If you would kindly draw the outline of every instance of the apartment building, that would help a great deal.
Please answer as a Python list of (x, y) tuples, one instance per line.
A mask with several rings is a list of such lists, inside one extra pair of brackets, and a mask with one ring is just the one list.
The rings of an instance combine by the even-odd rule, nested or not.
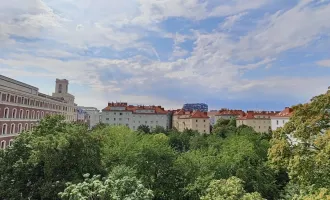
[(89, 118), (89, 128), (93, 128), (95, 126), (100, 123), (100, 112), (97, 108), (93, 107), (86, 107), (80, 106), (76, 108), (82, 110), (88, 114)]
[(211, 111), (207, 112), (207, 114), (209, 118), (211, 126), (215, 125), (216, 121), (216, 115), (217, 115), (219, 111), (217, 110), (209, 110)]
[(139, 105), (135, 106), (133, 105), (129, 105), (125, 102), (115, 102), (117, 103), (112, 102), (107, 104), (109, 105), (102, 110), (102, 123), (113, 125), (124, 125), (128, 127), (133, 130), (137, 130), (140, 125), (147, 125), (152, 129), (157, 126), (161, 126), (165, 128), (165, 129), (169, 129), (169, 121), (168, 112), (164, 110), (164, 108), (160, 106), (149, 106)]
[(245, 115), (244, 111), (240, 110), (233, 110), (224, 108), (220, 110), (219, 110), (217, 114), (215, 116), (215, 121), (216, 121), (220, 119), (233, 119), (233, 118), (235, 119), (239, 117), (241, 117)]
[(23, 132), (31, 130), (38, 125), (39, 121), (47, 115), (62, 114), (69, 120), (68, 111), (69, 107), (75, 103), (69, 103), (63, 98), (51, 96), (41, 93), (40, 93), (38, 88), (13, 79), (0, 75), (0, 144), (0, 148), (5, 148), (13, 143), (14, 137)]
[(173, 115), (173, 120), (172, 124), (176, 129), (180, 131), (184, 131), (185, 129), (189, 129), (198, 131), (199, 133), (206, 134), (210, 134), (210, 120), (208, 116), (207, 117), (207, 112), (202, 112), (198, 110), (194, 111), (185, 111), (184, 109), (180, 109), (182, 110), (176, 111)]
[(244, 124), (245, 125), (252, 127), (255, 131), (260, 133), (267, 132), (271, 129), (271, 117), (277, 115), (275, 114), (281, 113), (278, 111), (247, 111), (245, 115), (243, 116), (238, 117), (236, 120), (236, 125), (239, 126)]
[(288, 107), (285, 107), (285, 109), (279, 113), (273, 116), (271, 116), (271, 127), (273, 131), (280, 127), (283, 127), (289, 120), (293, 113), (293, 109)]

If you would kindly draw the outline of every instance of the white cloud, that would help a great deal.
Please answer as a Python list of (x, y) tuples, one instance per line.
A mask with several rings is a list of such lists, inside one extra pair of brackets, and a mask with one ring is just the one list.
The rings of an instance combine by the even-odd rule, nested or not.
[(244, 12), (242, 13), (238, 13), (240, 14), (230, 16), (226, 18), (224, 22), (222, 23), (221, 28), (224, 29), (230, 30), (234, 24), (238, 22), (241, 18), (247, 14), (248, 13)]
[(330, 59), (328, 60), (322, 60), (317, 62), (318, 65), (324, 67), (330, 67)]

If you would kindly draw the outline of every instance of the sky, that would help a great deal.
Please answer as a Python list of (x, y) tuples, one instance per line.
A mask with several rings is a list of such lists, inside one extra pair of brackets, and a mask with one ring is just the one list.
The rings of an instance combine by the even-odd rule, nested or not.
[(38, 87), (40, 92), (50, 94), (55, 91), (55, 78), (70, 80), (69, 92), (75, 96), (75, 102), (82, 106), (92, 106), (101, 109), (107, 106), (107, 102), (122, 101), (132, 104), (161, 105), (167, 109), (178, 109), (185, 103), (207, 103), (210, 109), (230, 108), (237, 109), (282, 110), (284, 107), (306, 102), (314, 96), (325, 92), (330, 84), (330, 0), (161, 0), (12, 0), (0, 2), (0, 74)]

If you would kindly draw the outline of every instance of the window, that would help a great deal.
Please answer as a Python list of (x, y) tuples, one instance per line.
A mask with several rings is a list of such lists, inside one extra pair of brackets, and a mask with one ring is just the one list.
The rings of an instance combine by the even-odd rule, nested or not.
[(7, 124), (3, 124), (2, 127), (2, 135), (8, 134), (7, 133)]
[(197, 118), (196, 121), (197, 122), (198, 122)]
[(28, 119), (30, 118), (29, 113), (29, 109), (28, 111), (27, 109), (25, 118)]
[(37, 119), (40, 119), (40, 113), (41, 112), (37, 111), (37, 117), (36, 115)]
[(5, 149), (6, 147), (6, 141), (1, 141), (1, 149)]
[(116, 115), (116, 112), (113, 114)]
[(206, 131), (207, 130), (204, 130), (204, 134)]
[(15, 132), (15, 124), (11, 124), (10, 133), (10, 134), (14, 134)]
[(150, 121), (151, 124), (153, 124), (153, 121)]
[(158, 124), (158, 121), (156, 121), (156, 124)]
[(26, 122), (24, 129), (26, 131), (28, 131), (28, 124)]
[(260, 130), (260, 125), (259, 128)]
[(206, 122), (206, 120), (203, 121)]
[(9, 142), (9, 146), (12, 146), (13, 142), (12, 138)]
[(5, 108), (4, 111), (4, 118), (9, 118), (9, 108)]
[(106, 118), (106, 120), (109, 120), (109, 118)]
[(206, 126), (207, 125), (204, 125), (204, 129)]
[(17, 109), (15, 107), (12, 112), (12, 118), (16, 118), (17, 116)]
[(35, 111), (33, 110), (31, 114), (31, 118), (34, 119), (35, 119)]
[(20, 122), (18, 125), (18, 133), (21, 133), (22, 131), (22, 124)]
[(122, 115), (122, 113), (118, 114), (121, 115)]
[(277, 120), (276, 122), (278, 126), (279, 122), (279, 121)]
[(123, 120), (121, 119), (123, 118), (119, 118), (119, 121)]
[(116, 118), (114, 118), (114, 121), (116, 121)]
[(45, 117), (44, 116), (44, 112), (42, 110), (41, 112), (41, 118)]
[(62, 84), (59, 84), (58, 93), (62, 93)]
[(133, 126), (134, 131), (135, 130), (135, 126)]
[(35, 130), (34, 129), (34, 124), (31, 123), (30, 126), (31, 131)]
[(145, 121), (145, 124), (147, 124), (147, 121)]
[(284, 119), (283, 121), (283, 125), (285, 123)]

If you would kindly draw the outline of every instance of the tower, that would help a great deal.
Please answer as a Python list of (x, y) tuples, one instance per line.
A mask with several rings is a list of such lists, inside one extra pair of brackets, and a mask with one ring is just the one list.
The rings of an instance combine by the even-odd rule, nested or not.
[(67, 94), (68, 92), (68, 87), (69, 83), (68, 80), (64, 79), (56, 79), (56, 82), (55, 93)]

